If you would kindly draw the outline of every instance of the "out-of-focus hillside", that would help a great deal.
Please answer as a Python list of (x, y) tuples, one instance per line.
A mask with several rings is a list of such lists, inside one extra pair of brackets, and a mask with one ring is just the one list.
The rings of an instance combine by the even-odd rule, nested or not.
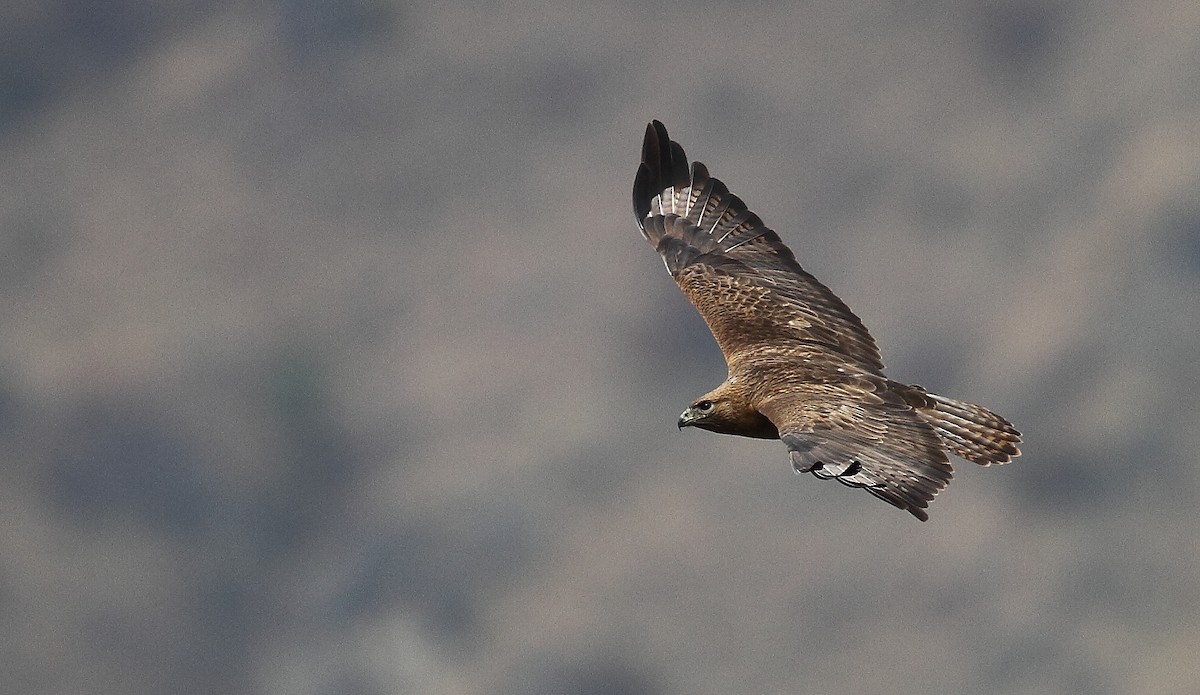
[[(665, 694), (670, 693), (1192, 693), (1200, 677), (1199, 449), (1200, 202), (1200, 7), (1191, 2), (675, 4), (458, 4), (294, 0), (265, 7), (234, 3), (114, 3), (101, 14), (82, 3), (12, 3), (0, 12), (0, 589), (0, 684), (19, 693)], [(655, 117), (785, 239), (805, 267), (840, 294), (874, 332), (893, 377), (996, 408), (1026, 433), (1022, 460), (990, 470), (964, 464), (923, 525), (863, 493), (792, 475), (781, 444), (671, 430), (677, 412), (724, 376), (720, 353), (636, 229), (628, 201), (645, 121)]]

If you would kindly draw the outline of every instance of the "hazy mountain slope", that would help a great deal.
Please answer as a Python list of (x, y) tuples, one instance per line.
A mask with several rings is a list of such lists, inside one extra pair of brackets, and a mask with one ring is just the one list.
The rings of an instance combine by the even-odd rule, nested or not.
[[(1200, 636), (1195, 398), (1200, 301), (1200, 15), (1191, 3), (970, 4), (675, 6), (528, 4), (488, 8), (295, 1), (261, 12), (233, 2), (125, 9), (97, 24), (68, 4), (14, 5), (6, 13), (5, 91), (22, 97), (0, 110), (0, 436), (3, 446), (0, 674), (18, 692), (657, 693), (799, 692), (1186, 693), (1200, 677), (1191, 655)], [(657, 117), (790, 244), (802, 264), (846, 300), (875, 334), (893, 376), (996, 408), (1026, 434), (1023, 459), (988, 471), (965, 464), (922, 525), (864, 494), (791, 474), (781, 445), (670, 429), (680, 409), (723, 377), (719, 351), (636, 230), (628, 205), (643, 126)]]

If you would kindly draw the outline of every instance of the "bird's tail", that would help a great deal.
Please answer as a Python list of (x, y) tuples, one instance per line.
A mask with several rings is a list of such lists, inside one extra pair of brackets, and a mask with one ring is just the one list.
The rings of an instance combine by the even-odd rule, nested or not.
[(1020, 455), (1017, 445), (1020, 441), (1020, 433), (1004, 418), (980, 406), (926, 392), (925, 395), (932, 407), (917, 408), (917, 413), (932, 426), (950, 452), (980, 465), (1003, 464)]

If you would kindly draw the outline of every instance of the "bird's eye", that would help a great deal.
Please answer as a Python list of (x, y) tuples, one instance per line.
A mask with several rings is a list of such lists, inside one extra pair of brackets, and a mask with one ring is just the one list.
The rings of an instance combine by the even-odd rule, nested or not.
[(708, 400), (704, 400), (697, 403), (696, 406), (697, 409), (703, 412), (707, 412), (712, 410), (713, 406), (713, 402)]

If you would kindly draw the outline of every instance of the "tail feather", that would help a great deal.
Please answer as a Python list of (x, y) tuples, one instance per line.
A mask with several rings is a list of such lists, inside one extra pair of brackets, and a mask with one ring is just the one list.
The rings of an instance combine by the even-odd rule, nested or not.
[(933, 427), (949, 451), (960, 457), (984, 466), (1007, 463), (1021, 454), (1017, 445), (1021, 440), (1021, 434), (1004, 418), (983, 407), (926, 392), (926, 396), (932, 403), (932, 408), (917, 408), (919, 415)]

